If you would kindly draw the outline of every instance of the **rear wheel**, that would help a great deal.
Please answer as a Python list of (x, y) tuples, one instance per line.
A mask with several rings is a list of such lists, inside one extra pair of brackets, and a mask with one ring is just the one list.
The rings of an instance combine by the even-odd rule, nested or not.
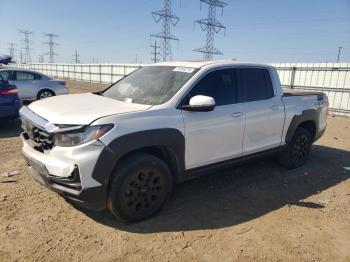
[(287, 150), (283, 153), (280, 159), (281, 164), (289, 168), (296, 168), (301, 166), (304, 165), (307, 160), (311, 146), (312, 142), (312, 139), (309, 131), (303, 128), (299, 127), (296, 131), (291, 142), (288, 146)]
[(37, 98), (39, 100), (54, 96), (55, 96), (55, 93), (51, 90), (47, 89), (43, 89), (45, 90), (42, 90), (38, 93)]
[(158, 212), (171, 194), (173, 185), (172, 176), (169, 169), (165, 163), (155, 156), (143, 153), (138, 153), (125, 159), (121, 162), (116, 170), (112, 181), (110, 187), (108, 203), (108, 208), (116, 218), (128, 222), (135, 222), (146, 219)]

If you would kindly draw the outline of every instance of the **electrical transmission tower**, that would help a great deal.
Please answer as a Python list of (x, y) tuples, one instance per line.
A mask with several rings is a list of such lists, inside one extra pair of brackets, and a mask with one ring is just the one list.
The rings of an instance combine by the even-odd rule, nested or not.
[(223, 54), (219, 50), (214, 47), (214, 39), (215, 33), (219, 33), (223, 28), (226, 32), (226, 27), (217, 20), (216, 19), (216, 11), (217, 7), (221, 8), (223, 13), (223, 7), (227, 5), (228, 4), (224, 2), (219, 0), (200, 0), (202, 4), (202, 2), (208, 5), (208, 18), (204, 19), (196, 20), (195, 23), (198, 23), (203, 31), (206, 31), (206, 46), (202, 48), (199, 48), (192, 51), (194, 51), (203, 53), (204, 57), (204, 60), (211, 60), (213, 55), (216, 54)]
[(75, 52), (73, 56), (73, 62), (76, 64), (80, 63), (79, 56), (77, 52), (77, 50), (75, 50)]
[(157, 50), (161, 47), (159, 46), (158, 46), (156, 41), (154, 41), (154, 45), (151, 45), (151, 47), (153, 51), (151, 52), (152, 58), (151, 56), (151, 60), (155, 63), (159, 62), (159, 58), (160, 52)]
[(25, 49), (24, 63), (31, 63), (31, 59), (30, 48), (31, 41), (29, 39), (29, 34), (30, 36), (33, 32), (26, 30), (20, 30), (18, 31), (24, 35), (23, 43), (24, 41), (24, 51)]
[(53, 41), (54, 37), (58, 37), (58, 35), (50, 33), (45, 33), (44, 35), (48, 37), (48, 41), (43, 43), (46, 44), (49, 46), (49, 52), (47, 53), (49, 56), (49, 63), (54, 63), (54, 56), (58, 55), (58, 54), (54, 52), (54, 46), (56, 46), (59, 44)]
[(163, 3), (162, 10), (158, 11), (152, 12), (152, 15), (156, 23), (161, 23), (161, 27), (162, 31), (161, 32), (156, 34), (152, 34), (151, 37), (160, 38), (161, 40), (161, 56), (163, 61), (172, 60), (171, 41), (172, 40), (179, 41), (179, 39), (175, 37), (175, 36), (171, 34), (170, 29), (171, 25), (175, 26), (178, 22), (179, 21), (179, 17), (178, 17), (172, 13), (171, 8), (171, 0), (163, 0)]
[(10, 57), (11, 55), (12, 61), (16, 61), (15, 56), (15, 45), (17, 44), (13, 43), (9, 43), (8, 46), (9, 44), (9, 50), (8, 48), (9, 52)]

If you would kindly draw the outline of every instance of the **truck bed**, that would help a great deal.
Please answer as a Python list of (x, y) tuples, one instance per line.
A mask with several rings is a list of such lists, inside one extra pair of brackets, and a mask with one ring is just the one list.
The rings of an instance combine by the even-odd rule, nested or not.
[(324, 94), (322, 92), (308, 91), (297, 90), (288, 88), (283, 88), (283, 96), (317, 96), (317, 100), (320, 101), (322, 101), (324, 98)]

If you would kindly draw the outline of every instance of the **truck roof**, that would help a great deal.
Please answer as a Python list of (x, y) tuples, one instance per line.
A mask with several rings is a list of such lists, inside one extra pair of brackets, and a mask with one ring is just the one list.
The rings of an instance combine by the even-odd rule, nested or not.
[(231, 65), (242, 66), (252, 66), (267, 67), (271, 67), (270, 65), (264, 64), (245, 62), (240, 62), (229, 60), (212, 60), (208, 61), (196, 60), (190, 60), (186, 61), (175, 61), (161, 62), (153, 65), (164, 66), (172, 66), (185, 67), (200, 68), (208, 66), (214, 66), (212, 67), (219, 66)]

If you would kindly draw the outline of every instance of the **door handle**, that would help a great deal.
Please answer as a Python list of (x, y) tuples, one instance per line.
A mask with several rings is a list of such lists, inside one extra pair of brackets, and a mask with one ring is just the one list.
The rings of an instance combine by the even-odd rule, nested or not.
[(237, 118), (242, 116), (243, 114), (243, 112), (235, 112), (231, 114), (232, 117)]
[(276, 105), (275, 106), (271, 106), (271, 110), (279, 110), (280, 108), (280, 106)]
[(37, 81), (33, 81), (33, 84), (38, 84), (38, 82)]

